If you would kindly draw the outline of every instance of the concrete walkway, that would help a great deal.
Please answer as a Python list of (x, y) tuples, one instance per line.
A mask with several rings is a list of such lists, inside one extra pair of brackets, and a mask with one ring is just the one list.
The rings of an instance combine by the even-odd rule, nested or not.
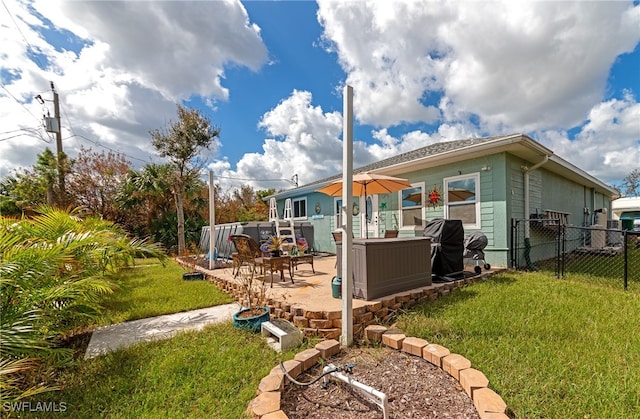
[(212, 307), (142, 319), (106, 326), (100, 327), (93, 332), (84, 357), (86, 360), (121, 348), (125, 348), (139, 342), (146, 342), (168, 338), (180, 331), (193, 330), (199, 330), (210, 324), (231, 320), (233, 314), (241, 308), (238, 302)]

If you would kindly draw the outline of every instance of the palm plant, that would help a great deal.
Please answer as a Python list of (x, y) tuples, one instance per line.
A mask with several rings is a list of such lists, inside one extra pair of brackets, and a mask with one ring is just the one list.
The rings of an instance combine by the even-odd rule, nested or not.
[(16, 219), (0, 217), (0, 308), (2, 312), (0, 319), (0, 389), (4, 400), (19, 398), (39, 390), (30, 388), (26, 393), (15, 392), (12, 378), (37, 362), (32, 358), (51, 354), (55, 339), (71, 331), (85, 318), (97, 315), (100, 310), (100, 299), (105, 294), (113, 292), (115, 285), (109, 280), (109, 274), (133, 262), (133, 257), (146, 255), (163, 259), (167, 258), (160, 248), (143, 240), (130, 240), (113, 223), (95, 218), (81, 219), (77, 210), (65, 211), (44, 206), (37, 209), (37, 215), (29, 219)]
[[(131, 171), (127, 177), (118, 199), (125, 210), (132, 210), (137, 214), (145, 214), (145, 220), (139, 215), (128, 227), (128, 231), (134, 231), (136, 235), (151, 235), (168, 249), (173, 249), (174, 253), (178, 253), (178, 236), (177, 231), (178, 217), (175, 207), (176, 190), (171, 180), (175, 177), (175, 169), (169, 164), (148, 164), (138, 171)], [(207, 208), (207, 201), (198, 195), (203, 189), (205, 185), (197, 176), (188, 176), (183, 179), (185, 196), (184, 209), (186, 217), (183, 223), (187, 242), (198, 242), (201, 228), (206, 221), (198, 212), (203, 208)]]

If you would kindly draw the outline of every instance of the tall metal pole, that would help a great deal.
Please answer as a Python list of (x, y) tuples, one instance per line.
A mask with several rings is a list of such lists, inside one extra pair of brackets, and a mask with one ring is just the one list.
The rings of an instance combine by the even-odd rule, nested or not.
[(213, 171), (209, 171), (209, 197), (210, 227), (209, 254), (209, 269), (211, 270), (215, 268), (214, 254), (215, 244), (215, 197), (214, 178)]
[(353, 176), (353, 88), (347, 85), (344, 89), (343, 108), (343, 171), (342, 210), (342, 256), (341, 270), (342, 286), (342, 324), (341, 347), (350, 347), (353, 342), (353, 317), (352, 302), (353, 286), (352, 223), (353, 225), (351, 207), (353, 186), (352, 182)]
[(56, 139), (58, 172), (60, 195), (58, 202), (60, 204), (66, 204), (66, 195), (65, 176), (64, 169), (65, 171), (64, 163), (65, 157), (63, 151), (62, 144), (61, 121), (60, 115), (59, 96), (55, 89), (54, 84), (51, 80), (50, 84), (53, 93), (54, 109), (54, 116), (57, 122)]

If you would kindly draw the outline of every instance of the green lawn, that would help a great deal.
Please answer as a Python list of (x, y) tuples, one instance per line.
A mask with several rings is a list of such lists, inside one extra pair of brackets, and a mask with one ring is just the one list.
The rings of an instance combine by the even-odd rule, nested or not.
[(105, 310), (103, 317), (99, 321), (99, 325), (109, 324), (166, 314), (207, 307), (234, 302), (233, 298), (208, 281), (182, 281), (182, 274), (187, 271), (171, 260), (164, 267), (155, 259), (137, 260), (136, 265), (121, 272), (115, 282), (120, 289), (108, 296), (103, 303)]
[(500, 394), (516, 417), (577, 418), (640, 418), (640, 336), (638, 322), (640, 310), (640, 293), (601, 286), (587, 278), (583, 280), (560, 280), (542, 273), (508, 273), (463, 289), (449, 296), (402, 315), (397, 326), (408, 335), (421, 337), (447, 347), (453, 352), (462, 354), (487, 375), (493, 388)]
[[(610, 255), (593, 253), (585, 253), (573, 252), (566, 255), (565, 260), (565, 278), (592, 283), (599, 286), (620, 289), (624, 287), (624, 276), (625, 256), (622, 252)], [(640, 247), (636, 246), (635, 239), (628, 239), (629, 244), (626, 257), (628, 285), (629, 290), (640, 292)], [(543, 261), (537, 261), (536, 266), (541, 270), (555, 275), (557, 259), (551, 259)]]
[[(614, 256), (579, 256), (571, 255), (567, 256), (566, 273), (567, 278), (575, 277), (584, 279), (589, 278), (589, 281), (602, 285), (619, 289), (623, 287), (624, 269), (625, 258), (623, 252)], [(636, 291), (640, 291), (640, 247), (636, 247), (633, 240), (629, 240), (627, 260), (628, 289)]]
[(107, 417), (112, 418), (242, 418), (249, 402), (255, 397), (259, 382), (282, 360), (293, 359), (294, 352), (279, 354), (267, 347), (260, 335), (247, 332), (234, 328), (231, 322), (209, 326), (200, 332), (183, 333), (171, 339), (136, 346), (87, 361), (80, 362), (62, 374), (63, 391), (36, 396), (37, 401), (47, 401), (66, 404), (66, 412), (59, 416), (79, 418)]
[[(139, 345), (86, 361), (81, 359), (59, 371), (59, 382), (64, 390), (35, 396), (31, 403), (42, 402), (64, 403), (66, 411), (56, 415), (79, 418), (109, 417), (114, 418), (201, 417), (230, 418), (242, 418), (249, 401), (255, 396), (258, 384), (280, 360), (292, 359), (296, 352), (277, 353), (266, 346), (261, 335), (235, 329), (230, 322), (213, 325), (200, 332), (182, 333), (172, 339)], [(164, 267), (154, 260), (139, 260), (134, 268), (123, 271), (116, 280), (120, 289), (104, 302), (106, 310), (99, 323), (106, 324), (232, 302), (232, 298), (207, 281), (182, 281), (182, 273), (186, 271), (172, 261)], [(25, 417), (40, 417), (41, 413), (34, 412)]]
[[(406, 312), (399, 317), (397, 324), (407, 335), (424, 338), (465, 356), (490, 379), (491, 385), (505, 400), (513, 416), (521, 418), (640, 418), (640, 334), (638, 330), (640, 295), (635, 286), (627, 292), (602, 285), (588, 277), (561, 280), (544, 273), (505, 273)], [(61, 372), (62, 391), (39, 396), (33, 400), (66, 402), (68, 417), (204, 417), (241, 418), (259, 382), (281, 360), (292, 359), (294, 352), (278, 354), (266, 346), (260, 335), (234, 329), (230, 322), (178, 336), (170, 340), (141, 345), (87, 361), (81, 360)], [(152, 311), (136, 307), (165, 306), (154, 315), (172, 308), (176, 301), (191, 293), (191, 286), (199, 290), (176, 306), (195, 309), (194, 302), (202, 298), (210, 306), (218, 292), (212, 284), (180, 281), (180, 268), (148, 266), (129, 270), (121, 282), (128, 285), (124, 296), (109, 305), (111, 318), (131, 319)], [(314, 344), (306, 341), (301, 350)]]

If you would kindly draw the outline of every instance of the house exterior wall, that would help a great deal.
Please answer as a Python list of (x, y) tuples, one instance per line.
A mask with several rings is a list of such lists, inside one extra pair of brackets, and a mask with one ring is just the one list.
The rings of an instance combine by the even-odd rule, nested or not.
[[(334, 198), (317, 192), (313, 192), (300, 197), (306, 197), (308, 210), (307, 213), (307, 221), (311, 222), (314, 226), (314, 244), (315, 250), (326, 251), (332, 247), (331, 231), (335, 229), (334, 225), (335, 219), (333, 212)], [(317, 203), (320, 207), (320, 212), (316, 214), (315, 209)]]
[[(393, 175), (408, 179), (410, 183), (423, 185), (423, 193), (427, 194), (436, 186), (444, 196), (444, 179), (461, 175), (479, 174), (480, 229), (465, 229), (465, 235), (478, 230), (487, 236), (488, 244), (485, 250), (486, 261), (494, 266), (509, 266), (512, 218), (528, 218), (532, 214), (544, 214), (546, 210), (568, 214), (569, 223), (575, 225), (593, 225), (594, 211), (605, 207), (610, 214), (610, 198), (582, 185), (546, 170), (544, 165), (529, 173), (530, 211), (525, 209), (523, 166), (536, 164), (503, 152), (495, 154), (444, 165), (427, 167), (419, 170)], [(337, 229), (334, 198), (317, 192), (304, 194), (307, 200), (307, 221), (314, 224), (315, 250), (335, 253), (336, 249), (331, 232)], [(399, 237), (422, 236), (423, 226), (401, 226), (401, 216), (399, 208), (399, 193), (378, 195), (379, 232), (399, 229)], [(446, 216), (444, 201), (434, 208), (423, 202), (421, 217), (426, 222)], [(360, 237), (360, 221), (362, 216), (353, 216), (354, 237)], [(317, 215), (314, 210), (316, 203), (320, 205), (321, 210)], [(583, 208), (588, 208), (590, 214), (585, 216)], [(279, 202), (279, 209), (284, 205)]]
[[(610, 213), (611, 203), (610, 198), (585, 186), (546, 170), (543, 165), (529, 174), (530, 207), (528, 211), (524, 208), (524, 173), (522, 166), (532, 163), (508, 155), (509, 181), (511, 188), (511, 199), (507, 202), (510, 209), (510, 214), (506, 220), (507, 225), (511, 226), (511, 219), (554, 218), (559, 214), (566, 214), (566, 225), (590, 226), (596, 223), (596, 218), (597, 211), (606, 210), (605, 217), (611, 219)], [(556, 257), (557, 251), (555, 241), (551, 240), (555, 235), (557, 230), (534, 227), (529, 228), (531, 242), (538, 243), (547, 243), (543, 247), (535, 248), (536, 260)], [(570, 251), (574, 248), (589, 242), (589, 236), (575, 242), (568, 244), (566, 250)], [(524, 249), (524, 235), (520, 234), (517, 238), (516, 248)], [(514, 247), (509, 238), (507, 247)], [(521, 256), (519, 260), (525, 259)]]
[[(507, 240), (509, 232), (507, 219), (505, 154), (499, 154), (452, 164), (434, 167), (396, 175), (407, 179), (413, 184), (424, 184), (423, 193), (428, 193), (435, 185), (444, 193), (443, 178), (476, 173), (480, 175), (480, 209), (481, 231), (487, 236), (489, 243), (487, 247), (487, 261), (496, 266), (506, 266), (508, 258)], [(319, 251), (336, 252), (336, 247), (331, 235), (332, 231), (339, 227), (336, 223), (334, 198), (317, 192), (299, 196), (307, 198), (308, 216), (304, 221), (310, 221), (314, 226), (315, 249)], [(424, 226), (408, 227), (400, 227), (399, 200), (399, 193), (378, 195), (379, 231), (400, 229), (399, 237), (422, 236)], [(421, 218), (427, 222), (437, 218), (444, 218), (445, 214), (444, 201), (434, 208), (423, 203)], [(359, 238), (361, 216), (353, 216), (354, 235)], [(317, 202), (322, 210), (316, 215), (314, 209)], [(279, 211), (282, 212), (283, 203), (279, 201)], [(483, 171), (481, 167), (490, 167), (490, 170)], [(466, 230), (466, 235), (475, 230)]]
[[(522, 166), (530, 163), (509, 155), (508, 160), (509, 174), (510, 178), (508, 182), (511, 188), (511, 198), (509, 204), (509, 218), (528, 218), (536, 214), (543, 216), (546, 211), (562, 212), (568, 214), (568, 224), (579, 226), (589, 226), (594, 224), (594, 211), (604, 208), (610, 214), (611, 202), (610, 198), (589, 188), (548, 171), (543, 166), (531, 172), (529, 177), (530, 203), (529, 212), (524, 209), (524, 174)], [(588, 211), (585, 217), (585, 207)], [(610, 215), (606, 218), (611, 219)]]

